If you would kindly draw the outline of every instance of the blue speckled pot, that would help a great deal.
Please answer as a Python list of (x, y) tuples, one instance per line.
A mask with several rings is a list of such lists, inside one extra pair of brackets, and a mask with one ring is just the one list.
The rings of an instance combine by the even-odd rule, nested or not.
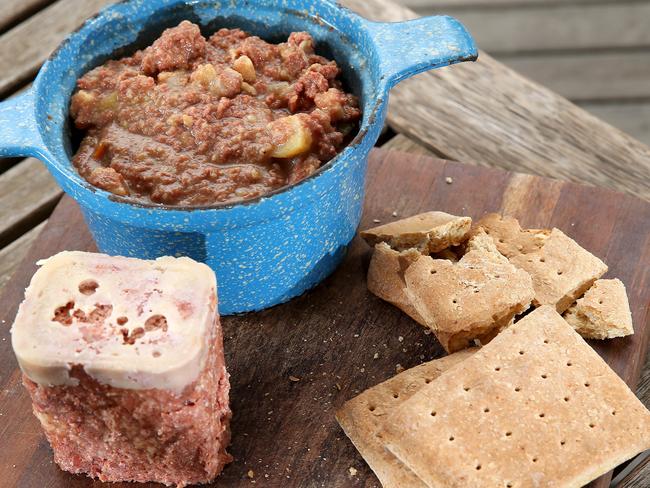
[[(400, 80), (424, 70), (477, 58), (475, 43), (461, 24), (449, 17), (430, 17), (402, 23), (372, 23), (331, 2), (312, 0), (203, 1), (163, 0), (132, 0), (108, 7), (69, 36), (44, 64), (30, 90), (0, 105), (0, 156), (36, 156), (44, 162), (61, 187), (78, 202), (100, 250), (109, 254), (150, 258), (165, 255), (186, 255), (210, 265), (218, 276), (221, 314), (228, 314), (261, 309), (285, 301), (316, 285), (336, 268), (355, 233), (361, 215), (368, 153), (378, 138), (385, 116), (389, 89)], [(70, 161), (72, 153), (68, 127), (68, 105), (78, 77), (108, 59), (130, 52), (123, 47), (145, 47), (165, 28), (175, 25), (185, 18), (200, 24), (208, 34), (220, 27), (238, 27), (272, 41), (284, 40), (290, 31), (310, 31), (321, 53), (338, 61), (348, 85), (361, 99), (363, 118), (358, 136), (339, 156), (301, 183), (245, 203), (194, 209), (134, 205), (90, 185), (76, 173)]]

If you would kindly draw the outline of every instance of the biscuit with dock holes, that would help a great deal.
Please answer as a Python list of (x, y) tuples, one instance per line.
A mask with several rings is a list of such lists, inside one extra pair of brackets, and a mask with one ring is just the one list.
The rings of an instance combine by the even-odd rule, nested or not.
[(443, 212), (431, 211), (372, 228), (360, 233), (369, 245), (374, 246), (380, 242), (385, 242), (392, 248), (398, 251), (414, 248), (425, 254), (435, 253), (452, 246), (458, 245), (465, 240), (471, 227), (471, 218), (454, 216)]
[(346, 402), (336, 413), (337, 420), (347, 435), (379, 479), (384, 488), (426, 488), (425, 484), (383, 447), (376, 435), (385, 416), (407, 400), (423, 387), (449, 369), (472, 355), (478, 349), (472, 348), (421, 364), (405, 371), (363, 392), (356, 397)]
[(509, 258), (519, 254), (526, 254), (537, 250), (543, 246), (545, 240), (550, 234), (550, 230), (542, 229), (522, 229), (517, 219), (507, 216), (503, 216), (494, 213), (490, 213), (481, 218), (479, 221), (475, 223), (475, 227), (472, 231), (472, 236), (481, 228), (489, 235), (493, 238), (498, 249), (503, 255)]
[(535, 295), (533, 303), (537, 306), (544, 305), (553, 305), (559, 313), (563, 312), (590, 288), (593, 283), (607, 271), (607, 265), (598, 258), (587, 251), (557, 228), (553, 228), (542, 247), (529, 253), (512, 256), (510, 260), (514, 265), (526, 271), (532, 276)]
[(368, 270), (367, 283), (368, 288), (373, 294), (399, 308), (420, 324), (427, 325), (404, 293), (405, 286), (404, 277), (404, 270), (422, 256), (416, 249), (410, 249), (399, 252), (392, 249), (384, 242), (380, 242), (375, 247)]
[(586, 292), (583, 298), (577, 300), (577, 303), (567, 310), (564, 315), (565, 320), (580, 334), (585, 338), (602, 339), (627, 336), (634, 333), (629, 303), (624, 284), (619, 279), (600, 279)]
[(548, 486), (563, 487), (580, 487), (650, 447), (650, 413), (627, 386), (587, 343), (572, 329), (552, 307), (544, 305), (501, 333), (489, 344), (424, 387), (386, 416), (378, 436), (387, 449), (429, 487), (467, 486), (475, 488)]
[(470, 239), (467, 244), (467, 253), (456, 263), (449, 261), (423, 256), (407, 268), (404, 274), (406, 286), (405, 294), (429, 328), (433, 331), (441, 344), (449, 353), (468, 347), (476, 340), (484, 344), (490, 341), (497, 333), (510, 324), (513, 317), (527, 309), (534, 295), (533, 285), (530, 275), (514, 266), (498, 252), (492, 240), (483, 232)]

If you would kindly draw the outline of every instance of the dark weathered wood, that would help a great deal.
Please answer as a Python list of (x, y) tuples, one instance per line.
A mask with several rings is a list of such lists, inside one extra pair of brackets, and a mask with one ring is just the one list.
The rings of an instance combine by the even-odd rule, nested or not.
[(0, 10), (0, 31), (4, 30), (9, 26), (14, 24), (21, 19), (31, 14), (40, 8), (42, 8), (52, 1), (50, 0), (3, 0), (1, 9)]
[(62, 191), (41, 162), (33, 158), (27, 158), (0, 175), (0, 247), (6, 245), (48, 217), (62, 194)]
[(616, 0), (400, 0), (401, 3), (416, 11), (435, 8), (439, 9), (456, 8), (474, 9), (487, 8), (496, 8), (511, 7), (518, 8), (532, 6), (539, 6), (572, 5), (588, 3), (592, 4), (605, 3), (615, 3)]
[(482, 48), (493, 55), (505, 53), (522, 52), (534, 52), (542, 50), (577, 50), (646, 47), (650, 44), (650, 32), (647, 28), (647, 20), (650, 16), (650, 3), (642, 1), (612, 1), (606, 2), (585, 2), (578, 4), (567, 2), (548, 4), (529, 5), (523, 9), (521, 5), (500, 8), (462, 7), (421, 6), (418, 11), (422, 16), (434, 13), (445, 13), (455, 16), (469, 27), (475, 35)]
[[(443, 354), (435, 339), (397, 309), (370, 295), (364, 281), (371, 250), (357, 237), (341, 267), (318, 287), (289, 303), (262, 312), (224, 319), (225, 346), (232, 387), (234, 461), (214, 486), (251, 486), (246, 472), (252, 469), (255, 481), (263, 486), (297, 486), (318, 487), (379, 486), (376, 480), (335, 422), (334, 409), (362, 390), (395, 374), (396, 364), (408, 367)], [(529, 226), (558, 226), (610, 264), (610, 275), (619, 277), (627, 284), (637, 332), (631, 337), (594, 345), (610, 364), (633, 388), (638, 376), (641, 352), (646, 349), (649, 335), (647, 302), (650, 298), (650, 204), (634, 198), (604, 190), (407, 154), (378, 150), (371, 155), (362, 228), (370, 226), (375, 218), (387, 223), (395, 212), (402, 216), (433, 208), (478, 217), (487, 211), (507, 210)], [(0, 300), (0, 453), (0, 471), (7, 486), (43, 488), (90, 486), (88, 478), (64, 474), (52, 462), (50, 451), (30, 410), (28, 398), (21, 385), (9, 339), (9, 327), (37, 260), (64, 249), (95, 249), (76, 205), (65, 196)], [(358, 471), (353, 477), (349, 472), (350, 466)], [(289, 376), (301, 378), (293, 383)], [(446, 184), (447, 175), (454, 181)]]
[(637, 387), (637, 396), (642, 399), (646, 407), (650, 408), (650, 354), (646, 354), (645, 366), (639, 379)]
[(433, 153), (422, 145), (402, 134), (397, 134), (380, 147), (383, 149), (387, 149), (396, 150), (413, 154), (424, 155), (435, 157)]
[(647, 145), (650, 145), (650, 101), (634, 101), (627, 103), (587, 103), (581, 104), (582, 108), (605, 121), (622, 130)]
[(649, 455), (640, 463), (624, 478), (621, 481), (617, 488), (647, 488), (650, 482), (650, 455)]
[(39, 12), (0, 36), (0, 44), (2, 48), (0, 52), (0, 94), (4, 94), (8, 91), (31, 78), (45, 59), (56, 47), (63, 40), (66, 35), (77, 27), (87, 18), (94, 14), (103, 6), (111, 2), (107, 0), (58, 0), (57, 2)]
[[(391, 91), (389, 103), (388, 122), (395, 130), (411, 137), (440, 156), (455, 160), (475, 162), (479, 164), (613, 188), (650, 199), (650, 148), (593, 116), (553, 92), (521, 76), (482, 51), (477, 63), (467, 63), (422, 74), (403, 82)], [(415, 17), (415, 13), (388, 0), (342, 0), (344, 4), (374, 20), (397, 21)]]
[(576, 103), (585, 101), (614, 100), (624, 101), (629, 100), (650, 99), (650, 50), (616, 52), (558, 53), (529, 56), (498, 56), (499, 60), (523, 75), (553, 90)]
[(24, 258), (27, 254), (30, 248), (44, 227), (45, 221), (33, 228), (0, 250), (0, 294), (4, 286), (9, 280)]

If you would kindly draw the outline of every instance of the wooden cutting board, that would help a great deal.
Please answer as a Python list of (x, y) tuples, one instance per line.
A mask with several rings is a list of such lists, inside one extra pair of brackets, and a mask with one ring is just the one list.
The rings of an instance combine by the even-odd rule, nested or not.
[[(394, 375), (398, 364), (406, 368), (445, 354), (432, 335), (395, 308), (369, 294), (364, 283), (371, 249), (357, 236), (342, 266), (318, 287), (291, 302), (265, 311), (223, 319), (227, 364), (231, 377), (231, 405), (234, 413), (232, 453), (236, 461), (227, 468), (214, 486), (268, 486), (317, 487), (380, 486), (336, 422), (333, 413), (346, 399)], [(650, 203), (606, 190), (391, 151), (376, 150), (371, 154), (362, 229), (372, 226), (375, 219), (384, 222), (395, 220), (394, 212), (401, 217), (432, 209), (477, 218), (491, 210), (517, 216), (524, 227), (558, 227), (611, 266), (608, 276), (621, 278), (628, 288), (636, 332), (632, 337), (591, 343), (615, 371), (634, 389), (644, 360), (650, 334), (648, 324), (650, 293)], [(36, 488), (100, 485), (83, 476), (73, 476), (59, 470), (31, 409), (10, 344), (9, 329), (24, 291), (35, 269), (35, 261), (65, 249), (96, 250), (76, 204), (65, 196), (0, 300), (0, 485)], [(606, 488), (610, 474), (591, 485)]]

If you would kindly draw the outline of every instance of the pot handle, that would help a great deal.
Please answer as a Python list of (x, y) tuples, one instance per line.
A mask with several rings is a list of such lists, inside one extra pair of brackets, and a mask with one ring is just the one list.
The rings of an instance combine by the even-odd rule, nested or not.
[(32, 87), (24, 92), (0, 103), (0, 158), (9, 157), (44, 156), (47, 152), (38, 128), (35, 112), (35, 95)]
[(404, 79), (424, 71), (439, 67), (466, 61), (473, 61), (477, 59), (478, 51), (472, 36), (460, 22), (450, 16), (430, 16), (402, 22), (382, 23), (367, 21), (379, 58), (380, 68), (386, 84), (390, 88)]

